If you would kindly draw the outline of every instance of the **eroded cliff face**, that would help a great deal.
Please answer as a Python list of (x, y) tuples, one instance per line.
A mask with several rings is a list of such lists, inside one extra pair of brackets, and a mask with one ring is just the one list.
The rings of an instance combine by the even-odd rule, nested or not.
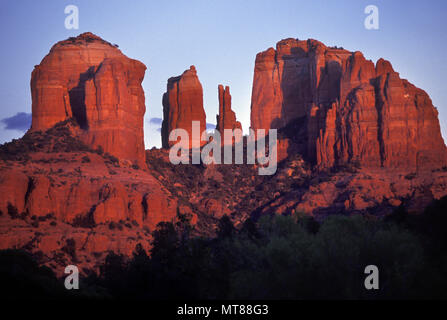
[(183, 129), (187, 131), (190, 139), (189, 146), (191, 148), (195, 146), (198, 147), (204, 144), (199, 138), (193, 140), (192, 121), (200, 121), (200, 135), (206, 128), (206, 115), (203, 106), (203, 91), (202, 86), (198, 78), (195, 67), (193, 65), (180, 76), (168, 79), (167, 87), (167, 91), (163, 96), (163, 109), (162, 136), (162, 147), (167, 148), (176, 143), (175, 141), (169, 141), (169, 135), (173, 129)]
[[(60, 124), (44, 132), (29, 132), (23, 138), (0, 147), (0, 238), (0, 249), (15, 248), (43, 255), (43, 262), (58, 272), (63, 272), (66, 262), (75, 263), (82, 268), (96, 268), (94, 264), (102, 262), (109, 250), (129, 256), (135, 249), (136, 245), (141, 244), (146, 251), (150, 249), (151, 233), (160, 222), (175, 222), (177, 218), (178, 200), (160, 181), (153, 170), (130, 167), (121, 164), (116, 158), (93, 151), (70, 134), (70, 124)], [(65, 251), (66, 241), (70, 242), (77, 256), (67, 256)], [(5, 152), (5, 148), (17, 152)]]
[(256, 58), (251, 107), (251, 127), (255, 129), (286, 128), (301, 123), (305, 126), (304, 131), (284, 138), (279, 144), (289, 146), (285, 148), (278, 148), (280, 161), (293, 153), (291, 144), (305, 145), (303, 152), (308, 160), (322, 168), (351, 163), (366, 167), (383, 167), (410, 170), (428, 169), (442, 167), (446, 162), (446, 149), (440, 131), (437, 111), (426, 93), (400, 77), (388, 61), (380, 59), (375, 66), (372, 61), (365, 59), (362, 53), (327, 47), (319, 41), (313, 40), (302, 41), (294, 39), (286, 39), (277, 43), (276, 50), (272, 48), (258, 54)]
[[(161, 183), (147, 167), (143, 133), (143, 119), (145, 112), (145, 98), (141, 85), (146, 69), (145, 65), (124, 55), (113, 45), (90, 33), (85, 33), (73, 38), (59, 42), (53, 46), (49, 53), (33, 71), (31, 80), (32, 102), (32, 127), (22, 138), (0, 146), (0, 191), (3, 195), (0, 200), (0, 248), (20, 248), (43, 255), (43, 263), (58, 271), (68, 261), (79, 264), (83, 268), (95, 268), (95, 264), (105, 258), (108, 250), (130, 256), (138, 243), (146, 250), (150, 250), (151, 233), (160, 222), (176, 222), (178, 206), (177, 198)], [(67, 252), (77, 252), (74, 256), (66, 253), (67, 244), (72, 248)]]
[[(218, 87), (219, 109), (219, 113), (216, 117), (217, 124), (215, 129), (220, 132), (221, 136), (222, 144), (225, 144), (225, 129), (229, 129), (231, 130), (238, 129), (242, 129), (241, 122), (237, 121), (235, 112), (231, 108), (231, 96), (229, 86), (223, 87), (223, 85), (219, 85)], [(236, 137), (236, 140), (232, 139), (236, 142), (240, 141), (242, 139)]]
[[(43, 257), (40, 262), (62, 272), (67, 264), (75, 263), (86, 269), (96, 269), (109, 251), (130, 256), (138, 243), (147, 251), (151, 246), (151, 233), (159, 222), (172, 222), (177, 226), (190, 221), (194, 235), (213, 237), (219, 220), (226, 214), (239, 229), (248, 217), (263, 214), (289, 214), (303, 212), (321, 219), (331, 214), (361, 214), (386, 215), (401, 205), (413, 212), (419, 212), (433, 200), (446, 196), (447, 168), (437, 169), (445, 163), (445, 146), (441, 137), (437, 113), (426, 93), (399, 77), (389, 62), (381, 59), (375, 65), (359, 52), (327, 47), (315, 40), (302, 41), (286, 39), (256, 57), (250, 126), (254, 129), (279, 128), (278, 157), (281, 162), (274, 176), (259, 176), (254, 165), (173, 165), (169, 159), (169, 133), (176, 128), (185, 129), (190, 136), (189, 146), (204, 144), (192, 139), (191, 121), (200, 121), (200, 131), (206, 130), (202, 88), (193, 65), (179, 77), (170, 78), (163, 99), (164, 117), (162, 127), (163, 148), (143, 151), (144, 94), (141, 85), (146, 67), (138, 61), (127, 58), (114, 46), (91, 34), (87, 33), (56, 44), (32, 74), (33, 116), (32, 129), (22, 138), (0, 146), (0, 249), (11, 248), (24, 249)], [(217, 130), (241, 128), (231, 105), (230, 88), (219, 85), (219, 106)], [(334, 170), (314, 170), (316, 166), (321, 169), (340, 166)], [(129, 161), (139, 164), (143, 161), (141, 166), (129, 166)]]
[(120, 158), (140, 165), (144, 164), (144, 155), (143, 119), (145, 111), (145, 103), (144, 92), (141, 86), (146, 68), (141, 62), (128, 58), (116, 47), (91, 33), (84, 33), (75, 38), (70, 38), (54, 45), (47, 56), (33, 70), (31, 80), (32, 104), (32, 124), (31, 131), (47, 130), (59, 122), (72, 118), (76, 119), (80, 127), (78, 134), (79, 138), (89, 145), (95, 148), (100, 146), (107, 152)]
[[(132, 221), (152, 229), (161, 221), (171, 221), (176, 217), (177, 201), (155, 176), (153, 171), (123, 165), (114, 157), (93, 151), (71, 135), (71, 124), (60, 124), (43, 133), (39, 132), (29, 133), (22, 139), (9, 143), (21, 153), (9, 156), (10, 161), (4, 161), (4, 146), (0, 154), (0, 191), (3, 195), (0, 200), (0, 212), (7, 214), (12, 210), (27, 217), (41, 218), (50, 215), (58, 221), (70, 224), (91, 226), (113, 222)], [(38, 144), (36, 150), (31, 149)]]

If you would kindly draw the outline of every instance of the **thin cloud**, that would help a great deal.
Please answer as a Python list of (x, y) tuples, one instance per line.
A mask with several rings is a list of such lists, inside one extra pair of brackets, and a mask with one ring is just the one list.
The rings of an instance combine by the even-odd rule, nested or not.
[(32, 117), (31, 113), (20, 112), (15, 115), (11, 117), (5, 118), (0, 120), (1, 123), (5, 125), (5, 129), (10, 130), (16, 130), (24, 132), (25, 131), (29, 129), (31, 125)]
[(161, 125), (162, 121), (162, 120), (163, 119), (159, 118), (153, 117), (155, 118), (150, 118), (149, 123), (149, 124), (154, 125)]

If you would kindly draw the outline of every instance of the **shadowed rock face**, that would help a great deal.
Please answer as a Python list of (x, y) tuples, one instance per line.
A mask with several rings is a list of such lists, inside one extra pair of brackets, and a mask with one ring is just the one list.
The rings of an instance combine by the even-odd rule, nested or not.
[[(322, 43), (312, 39), (305, 41), (286, 39), (277, 43), (276, 50), (271, 48), (257, 55), (255, 65), (251, 111), (251, 127), (255, 129), (286, 128), (304, 120), (304, 134), (290, 135), (279, 143), (289, 145), (291, 139), (293, 144), (305, 145), (303, 152), (310, 161), (321, 167), (329, 167), (351, 163), (369, 167), (386, 167), (410, 170), (439, 167), (446, 163), (445, 145), (441, 136), (437, 111), (426, 93), (400, 77), (393, 69), (390, 62), (380, 59), (375, 66), (372, 61), (365, 59), (362, 53), (327, 47)], [(291, 155), (293, 148), (279, 148), (279, 160)]]
[(143, 119), (145, 111), (144, 91), (141, 86), (146, 68), (144, 64), (136, 60), (130, 59), (114, 46), (91, 33), (84, 33), (75, 38), (70, 38), (53, 46), (49, 53), (33, 71), (31, 79), (32, 105), (32, 124), (31, 131), (46, 130), (52, 127), (57, 123), (71, 118), (75, 118), (80, 127), (79, 136), (84, 142), (93, 147), (103, 146), (104, 151), (119, 157), (140, 164), (144, 164), (144, 156)]
[(206, 115), (203, 106), (203, 91), (202, 86), (198, 78), (195, 67), (191, 65), (190, 69), (185, 71), (182, 75), (168, 79), (167, 87), (167, 91), (163, 96), (163, 113), (164, 115), (162, 125), (162, 145), (165, 149), (171, 146), (176, 142), (169, 142), (169, 136), (170, 132), (175, 129), (183, 129), (188, 132), (190, 140), (190, 148), (193, 144), (198, 146), (203, 144), (200, 140), (196, 141), (192, 141), (192, 121), (200, 121), (200, 134), (206, 129)]
[(222, 141), (224, 144), (224, 129), (230, 129), (232, 130), (237, 129), (242, 129), (240, 122), (236, 120), (236, 116), (235, 112), (231, 108), (231, 99), (230, 90), (227, 85), (224, 89), (223, 85), (219, 85), (218, 87), (219, 109), (219, 113), (216, 117), (217, 123), (216, 129), (220, 132)]

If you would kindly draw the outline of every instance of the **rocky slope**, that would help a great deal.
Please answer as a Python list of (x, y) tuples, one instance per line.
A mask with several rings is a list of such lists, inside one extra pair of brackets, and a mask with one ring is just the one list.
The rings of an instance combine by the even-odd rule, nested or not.
[[(42, 257), (42, 262), (54, 267), (58, 265), (58, 272), (63, 271), (61, 263), (71, 261), (84, 267), (94, 268), (105, 256), (109, 249), (129, 256), (139, 242), (145, 249), (150, 249), (150, 233), (160, 221), (175, 221), (177, 213), (177, 199), (146, 169), (121, 163), (117, 157), (92, 149), (75, 137), (76, 125), (69, 122), (63, 122), (44, 132), (29, 132), (21, 139), (4, 145), (0, 147), (0, 224), (0, 248), (24, 248)], [(68, 241), (76, 254), (76, 259), (64, 251)]]

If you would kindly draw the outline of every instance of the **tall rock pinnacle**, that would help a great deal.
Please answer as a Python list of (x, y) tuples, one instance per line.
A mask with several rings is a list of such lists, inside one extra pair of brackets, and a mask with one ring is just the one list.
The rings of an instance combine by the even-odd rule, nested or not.
[(145, 103), (144, 92), (141, 86), (146, 68), (143, 63), (126, 57), (118, 48), (91, 33), (84, 33), (75, 38), (59, 42), (52, 47), (49, 53), (33, 71), (31, 79), (32, 105), (32, 131), (47, 130), (59, 122), (72, 118), (76, 120), (80, 127), (79, 138), (94, 148), (100, 146), (107, 152), (123, 159), (142, 164), (145, 158), (143, 130), (143, 119), (145, 111)]
[(162, 147), (167, 148), (175, 143), (175, 141), (169, 141), (169, 135), (172, 130), (177, 129), (183, 129), (188, 132), (190, 141), (190, 147), (194, 145), (204, 145), (199, 141), (193, 141), (192, 128), (192, 121), (200, 121), (200, 134), (206, 129), (206, 115), (203, 106), (203, 91), (202, 86), (198, 78), (195, 67), (191, 65), (190, 69), (186, 70), (182, 75), (168, 79), (167, 87), (167, 91), (163, 96), (163, 111), (162, 134)]
[(217, 124), (216, 128), (220, 133), (222, 137), (222, 143), (224, 143), (224, 129), (229, 129), (233, 130), (242, 128), (240, 122), (236, 120), (236, 116), (235, 112), (231, 108), (231, 99), (230, 90), (227, 85), (224, 89), (223, 85), (218, 85), (219, 109), (219, 114), (216, 116)]

